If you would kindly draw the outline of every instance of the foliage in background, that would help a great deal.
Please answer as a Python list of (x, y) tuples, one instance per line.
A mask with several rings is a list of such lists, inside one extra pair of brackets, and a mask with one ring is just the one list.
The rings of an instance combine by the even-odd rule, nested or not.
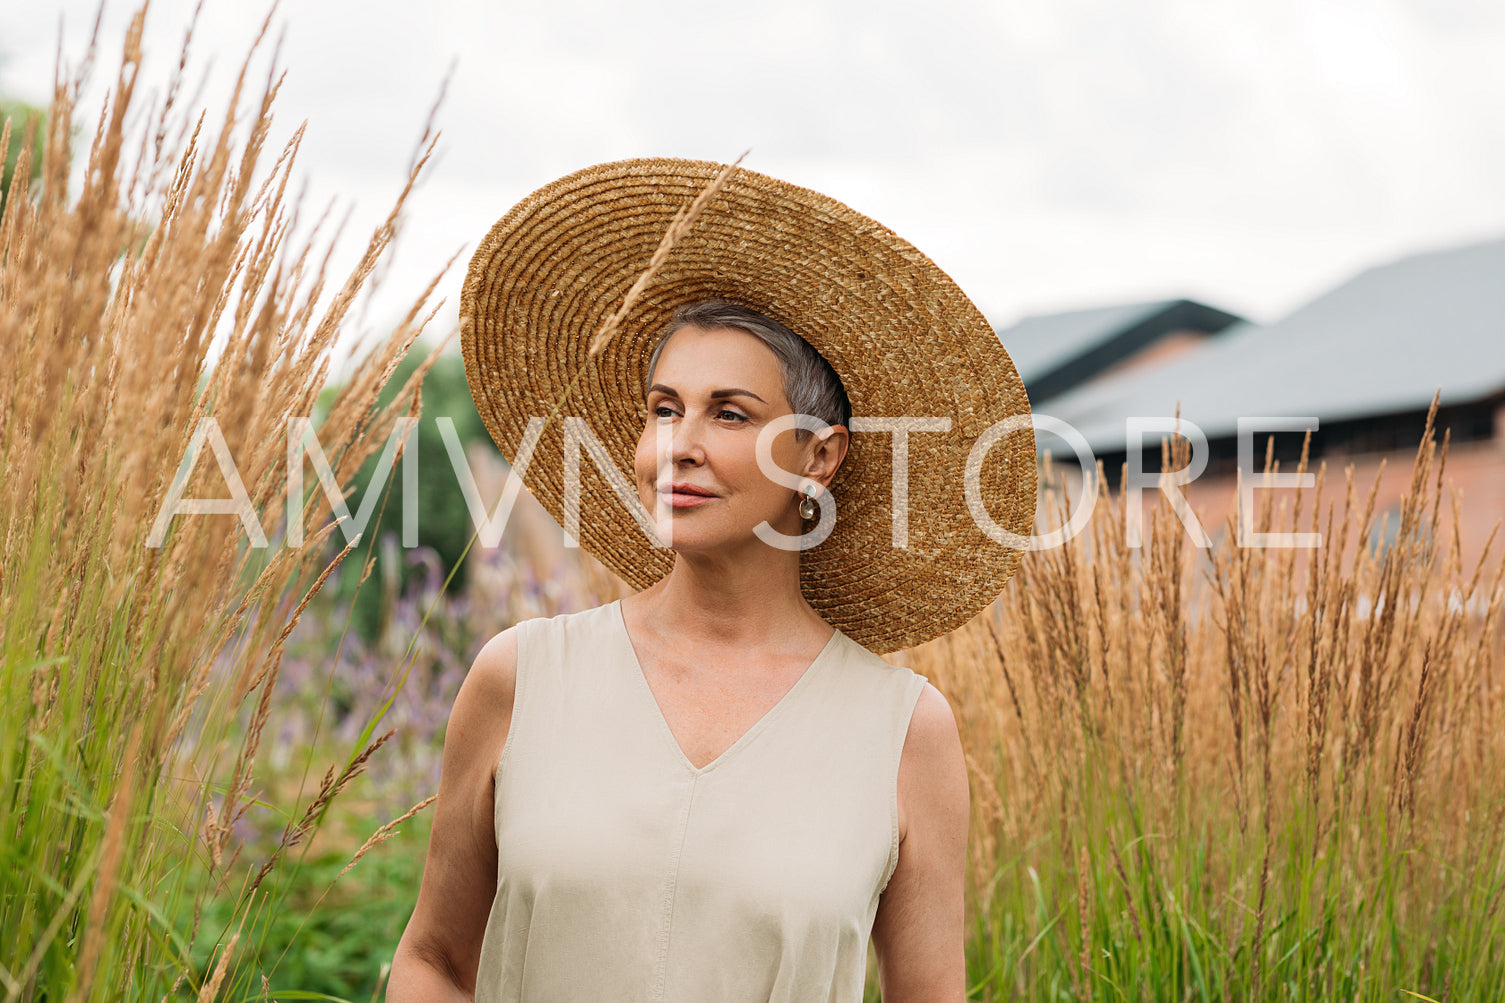
[[(257, 91), (243, 70), (219, 120), (180, 105), (187, 51), (162, 102), (145, 113), (134, 110), (144, 9), (127, 30), (120, 70), (91, 143), (82, 189), (70, 199), (71, 135), (83, 74), (58, 90), (47, 115), (43, 150), (23, 142), (0, 224), (0, 335), (10, 358), (0, 386), (0, 749), (0, 991), (7, 1000), (159, 999), (171, 994), (239, 998), (262, 987), (255, 960), (285, 865), (305, 850), (337, 798), (370, 764), (383, 741), (368, 722), (351, 744), (326, 744), (327, 773), (303, 749), (299, 782), (268, 795), (262, 758), (277, 725), (276, 690), (288, 636), (327, 573), (328, 506), (311, 505), (313, 530), (301, 547), (283, 546), (275, 514), (285, 511), (288, 418), (308, 414), (326, 380), (330, 352), (394, 233), (397, 215), (433, 145), (426, 135), (403, 193), (347, 278), (329, 275), (319, 222), (309, 228), (285, 196), (302, 130), (280, 150), (268, 150), (276, 70)], [(377, 396), (427, 320), (422, 300), (361, 362), (317, 431), (339, 482), (347, 485), (399, 416), (414, 409), (418, 374), (383, 408)], [(170, 522), (160, 547), (147, 545), (154, 523), (202, 419), (213, 419), (272, 546), (255, 550), (233, 515), (180, 515)], [(185, 498), (222, 498), (229, 492), (208, 441), (182, 489)], [(289, 820), (269, 849), (244, 841), (244, 814), (260, 800)], [(200, 922), (211, 909), (228, 910), (221, 929)]]
[[(0, 171), (0, 215), (3, 215), (12, 179), (20, 159), (23, 147), (30, 145), (34, 151), (42, 147), (46, 128), (45, 111), (0, 95), (0, 159), (4, 161)], [(34, 184), (41, 176), (41, 161), (33, 156), (29, 166), (28, 181)]]
[[(415, 496), (416, 545), (436, 555), (452, 594), (462, 592), (469, 580), (468, 562), (461, 561), (475, 529), (457, 480), (458, 476), (441, 433), (440, 419), (451, 421), (458, 444), (500, 456), (474, 405), (459, 353), (444, 353), (434, 360), (421, 385), (423, 415), (408, 445), (418, 472)], [(370, 557), (376, 556), (379, 576), (398, 575), (404, 585), (420, 569), (398, 558), (398, 550), (379, 548), (377, 532), (366, 532), (352, 552), (352, 557), (331, 580), (329, 589), (352, 608), (353, 626), (367, 643), (385, 634), (393, 611), (387, 601), (391, 590), (358, 589), (361, 573)], [(399, 533), (408, 507), (403, 491), (400, 464), (376, 479), (379, 457), (370, 457), (354, 478), (354, 490), (348, 501), (353, 514), (374, 481), (386, 500), (382, 507), (381, 525)], [(421, 364), (412, 357), (402, 360), (380, 402), (385, 406)], [(337, 549), (345, 544), (344, 538), (336, 534), (330, 546)]]
[[(268, 976), (268, 995), (273, 999), (290, 999), (290, 992), (322, 994), (318, 998), (355, 1001), (379, 999), (394, 949), (414, 906), (428, 834), (427, 812), (398, 827), (390, 839), (365, 855), (355, 867), (349, 868), (352, 854), (360, 844), (321, 837), (295, 865), (280, 869), (264, 883), (268, 898), (277, 905), (259, 912), (259, 926), (246, 935), (241, 964)], [(204, 910), (197, 920), (207, 941), (222, 941), (231, 933), (237, 921), (234, 904), (225, 896), (206, 896)], [(344, 831), (368, 824), (372, 814), (368, 805), (357, 803), (354, 808), (336, 809), (320, 828), (324, 831)], [(190, 911), (176, 917), (185, 930), (196, 920)]]

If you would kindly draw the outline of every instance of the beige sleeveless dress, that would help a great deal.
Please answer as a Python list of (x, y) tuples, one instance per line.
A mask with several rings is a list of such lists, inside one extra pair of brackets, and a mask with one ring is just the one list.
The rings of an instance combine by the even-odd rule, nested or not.
[(617, 602), (586, 611), (524, 622), (518, 629), (517, 682), (510, 730), (497, 768), (494, 806), (499, 878), (479, 961), (477, 1002), (598, 1003), (604, 1001), (861, 1003), (869, 939), (879, 898), (898, 861), (897, 772), (909, 721), (925, 679), (907, 668), (890, 665), (838, 631), (784, 697), (716, 760), (696, 770), (675, 741), (637, 660)]

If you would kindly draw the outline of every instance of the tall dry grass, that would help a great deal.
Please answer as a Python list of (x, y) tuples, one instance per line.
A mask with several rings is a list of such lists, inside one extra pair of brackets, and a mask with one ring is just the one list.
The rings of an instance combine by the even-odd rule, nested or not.
[[(290, 820), (279, 847), (263, 861), (240, 861), (235, 825), (259, 794), (258, 771), (285, 639), (330, 569), (330, 506), (316, 488), (305, 516), (316, 529), (300, 547), (281, 546), (278, 514), (285, 511), (289, 418), (313, 415), (337, 339), (347, 332), (434, 138), (426, 129), (402, 193), (349, 275), (331, 273), (329, 211), (310, 223), (289, 191), (302, 128), (279, 149), (269, 146), (279, 74), (249, 78), (264, 37), (252, 46), (224, 111), (215, 117), (185, 103), (188, 40), (166, 91), (152, 101), (139, 94), (144, 7), (123, 39), (119, 69), (97, 124), (75, 121), (98, 46), (71, 75), (60, 69), (41, 149), (28, 143), (0, 220), (0, 339), (10, 348), (0, 388), (0, 763), (0, 999), (73, 1000), (237, 995), (263, 988), (236, 960), (269, 905), (261, 883), (301, 844), (383, 741), (369, 736), (282, 809)], [(417, 411), (422, 368), (388, 408), (376, 408), (377, 395), (428, 319), (433, 285), (388, 336), (370, 348), (317, 432), (340, 485), (347, 485), (364, 459), (384, 445), (397, 417)], [(217, 422), (272, 547), (254, 550), (234, 515), (178, 516), (158, 549), (146, 541), (193, 433), (205, 416)], [(234, 929), (212, 943), (171, 921), (184, 898), (228, 897), (236, 904)], [(187, 498), (225, 497), (226, 483), (206, 447), (182, 493)], [(83, 183), (70, 192), (74, 132), (91, 125)], [(27, 164), (38, 158), (41, 181), (29, 186)]]
[[(1446, 437), (1439, 448), (1429, 421), (1393, 540), (1384, 546), (1374, 515), (1376, 488), (1319, 468), (1314, 490), (1257, 493), (1254, 523), (1259, 531), (1321, 532), (1317, 549), (1238, 547), (1234, 515), (1208, 552), (1198, 550), (1163, 496), (1151, 505), (1142, 550), (1126, 544), (1126, 497), (1101, 493), (1086, 531), (1062, 547), (1031, 553), (996, 606), (966, 628), (910, 653), (911, 663), (953, 698), (974, 783), (969, 896), (976, 927), (969, 951), (977, 998), (1111, 1000), (1398, 1000), (1408, 991), (1450, 1000), (1497, 1000), (1505, 983), (1505, 934), (1497, 908), (1505, 882), (1505, 699), (1501, 620), (1505, 562), (1463, 567), (1457, 533), (1459, 499), (1445, 486)], [(1185, 465), (1185, 440), (1177, 439), (1166, 470)], [(1063, 525), (1065, 497), (1056, 489), (1050, 508)]]

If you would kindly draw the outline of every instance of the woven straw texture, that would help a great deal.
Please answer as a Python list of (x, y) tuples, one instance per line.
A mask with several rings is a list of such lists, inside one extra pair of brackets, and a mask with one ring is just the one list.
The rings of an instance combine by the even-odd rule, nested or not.
[[(880, 655), (928, 640), (967, 622), (1001, 592), (1022, 554), (984, 535), (967, 508), (963, 477), (970, 448), (991, 425), (1009, 416), (1029, 413), (1029, 402), (1015, 367), (983, 315), (941, 269), (893, 231), (830, 197), (739, 167), (681, 238), (610, 341), (592, 358), (587, 347), (642, 273), (673, 220), (726, 166), (715, 162), (656, 158), (599, 164), (562, 177), (525, 198), (491, 229), (473, 256), (460, 299), (461, 334), (468, 381), (481, 418), (507, 459), (514, 462), (531, 417), (557, 415), (582, 417), (630, 484), (635, 446), (649, 418), (644, 403), (646, 364), (656, 336), (677, 305), (706, 298), (728, 299), (777, 320), (809, 341), (841, 375), (856, 417), (951, 417), (951, 431), (910, 433), (908, 548), (892, 546), (891, 434), (857, 432), (832, 486), (837, 523), (827, 540), (801, 555), (801, 591), (830, 624)], [(580, 459), (579, 544), (637, 589), (646, 587), (670, 571), (673, 552), (654, 546), (587, 454)], [(979, 471), (980, 496), (998, 526), (1022, 536), (1032, 532), (1036, 492), (1035, 440), (1028, 426), (997, 441)], [(530, 460), (523, 482), (557, 521), (565, 524), (562, 422), (551, 420)]]

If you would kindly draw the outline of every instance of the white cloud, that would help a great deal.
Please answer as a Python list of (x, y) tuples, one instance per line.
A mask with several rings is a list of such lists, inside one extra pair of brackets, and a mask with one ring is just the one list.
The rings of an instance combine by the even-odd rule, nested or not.
[[(375, 225), (395, 194), (422, 121), (452, 58), (457, 64), (441, 119), (443, 156), (415, 200), (383, 302), (401, 303), (459, 246), (471, 247), (520, 196), (560, 175), (597, 161), (656, 154), (729, 160), (751, 146), (746, 166), (822, 190), (887, 223), (933, 257), (1000, 323), (1022, 312), (1152, 296), (1193, 295), (1267, 319), (1368, 263), (1426, 247), (1505, 231), (1505, 77), (1505, 21), (1496, 4), (1430, 0), (1337, 3), (1326, 0), (1087, 2), (904, 5), (855, 2), (711, 5), (539, 2), (303, 0), (284, 4), (286, 85), (279, 101), (279, 128), (310, 121), (301, 161), (317, 195), (357, 199), (353, 234)], [(94, 0), (14, 5), (0, 16), (1, 87), (40, 99), (50, 85), (57, 13), (66, 11), (75, 54)], [(206, 10), (197, 51), (216, 55), (219, 94), (261, 14), (227, 2)], [(157, 0), (147, 38), (159, 70), (170, 66), (190, 3)], [(115, 4), (100, 69), (110, 69), (125, 11)], [(455, 298), (464, 259), (446, 288)]]

